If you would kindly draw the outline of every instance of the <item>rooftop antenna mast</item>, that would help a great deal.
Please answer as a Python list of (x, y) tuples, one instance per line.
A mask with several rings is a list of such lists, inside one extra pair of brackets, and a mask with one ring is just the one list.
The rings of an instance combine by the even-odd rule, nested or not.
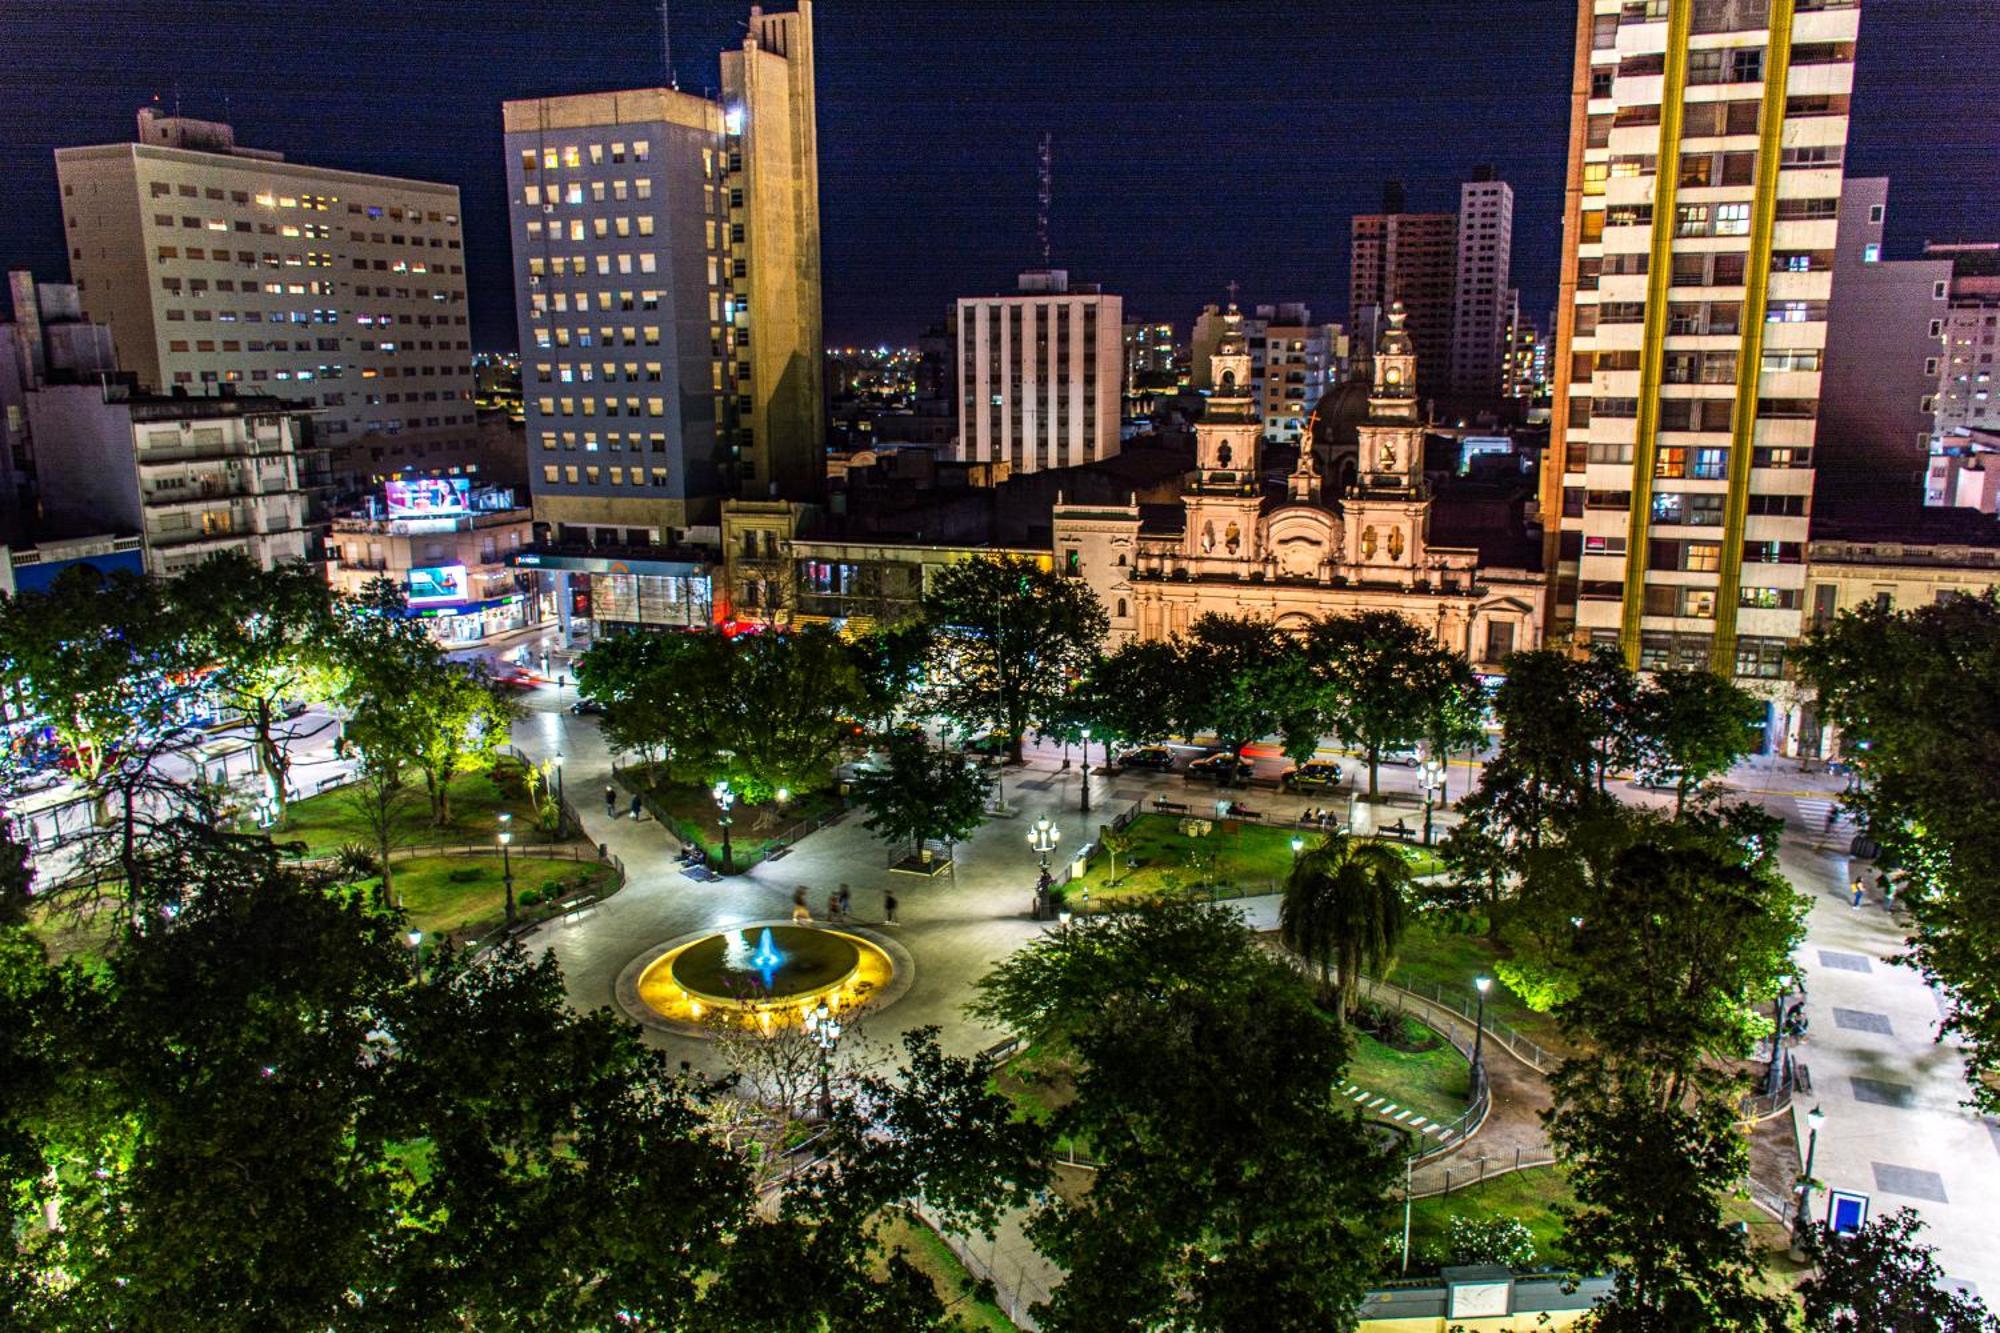
[(671, 0), (660, 0), (660, 19), (663, 63), (668, 86), (677, 91), (678, 83), (671, 52), (670, 17), (669, 8)]
[(1037, 238), (1042, 268), (1049, 268), (1051, 260), (1050, 227), (1049, 219), (1052, 196), (1052, 135), (1045, 131), (1040, 138), (1038, 157)]

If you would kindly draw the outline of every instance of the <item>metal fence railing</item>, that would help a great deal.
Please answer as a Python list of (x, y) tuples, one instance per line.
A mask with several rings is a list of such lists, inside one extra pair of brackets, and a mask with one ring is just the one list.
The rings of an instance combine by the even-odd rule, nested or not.
[[(1406, 986), (1364, 976), (1361, 994), (1371, 999), (1386, 995), (1386, 1001), (1406, 1011), (1415, 1011), (1423, 1018), (1422, 1008), (1450, 1013), (1469, 1027), (1478, 1022), (1478, 999), (1473, 993), (1429, 984)], [(1485, 1039), (1498, 1045), (1539, 1073), (1550, 1074), (1560, 1061), (1560, 1056), (1522, 1035), (1510, 1025), (1488, 1012), (1483, 1021)]]

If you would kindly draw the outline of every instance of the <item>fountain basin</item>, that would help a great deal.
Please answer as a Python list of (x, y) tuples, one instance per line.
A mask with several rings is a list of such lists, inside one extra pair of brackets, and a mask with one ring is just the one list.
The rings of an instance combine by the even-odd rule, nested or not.
[(715, 1013), (738, 1014), (767, 1028), (773, 1021), (793, 1021), (822, 1002), (837, 1010), (856, 1003), (888, 984), (895, 969), (886, 952), (866, 939), (835, 929), (777, 925), (742, 928), (704, 936), (666, 952), (645, 966), (635, 984), (639, 1001), (652, 1011), (669, 1020), (698, 1022)]

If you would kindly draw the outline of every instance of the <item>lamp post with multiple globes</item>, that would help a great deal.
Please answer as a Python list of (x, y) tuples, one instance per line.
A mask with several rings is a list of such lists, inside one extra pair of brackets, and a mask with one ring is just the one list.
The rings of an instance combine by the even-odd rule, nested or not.
[(510, 847), (513, 837), (511, 826), (511, 813), (501, 812), (497, 817), (499, 824), (496, 839), (503, 853), (503, 878), (505, 897), (505, 921), (510, 926), (514, 924), (516, 917), (516, 906), (511, 869)]

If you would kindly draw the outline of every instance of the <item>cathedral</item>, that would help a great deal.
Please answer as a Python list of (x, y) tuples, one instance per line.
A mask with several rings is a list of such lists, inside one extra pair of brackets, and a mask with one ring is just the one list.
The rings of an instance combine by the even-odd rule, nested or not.
[(1416, 358), (1400, 301), (1391, 308), (1373, 359), (1367, 418), (1357, 428), (1359, 453), (1352, 479), (1335, 498), (1326, 494), (1314, 449), (1307, 443), (1281, 486), (1263, 473), (1262, 416), (1251, 389), (1251, 360), (1240, 313), (1232, 303), (1212, 364), (1214, 388), (1196, 433), (1196, 460), (1174, 516), (1156, 507), (1056, 504), (1053, 530), (1057, 566), (1090, 582), (1110, 615), (1112, 641), (1161, 639), (1184, 632), (1203, 614), (1247, 616), (1300, 632), (1316, 619), (1368, 610), (1392, 610), (1430, 629), (1441, 642), (1483, 668), (1495, 667), (1508, 652), (1539, 645), (1542, 577), (1529, 570), (1481, 570), (1478, 550), (1435, 544), (1431, 532), (1432, 494), (1423, 466), (1424, 426), (1416, 393)]

